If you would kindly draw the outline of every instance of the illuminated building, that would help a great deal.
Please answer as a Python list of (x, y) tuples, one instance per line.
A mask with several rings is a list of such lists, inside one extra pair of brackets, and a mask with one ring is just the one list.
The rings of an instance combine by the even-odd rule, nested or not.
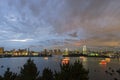
[(61, 54), (61, 50), (59, 48), (57, 51), (57, 54)]
[(44, 49), (44, 54), (48, 54), (47, 49)]
[(4, 48), (2, 47), (0, 47), (0, 54), (1, 56), (4, 52)]
[(34, 56), (38, 56), (38, 52), (32, 52), (33, 57)]
[(54, 54), (56, 55), (61, 54), (61, 50), (59, 49), (54, 49)]
[(64, 54), (64, 55), (68, 55), (69, 53), (68, 47), (67, 49), (66, 47)]
[(49, 50), (49, 54), (53, 54), (53, 50)]
[(85, 44), (83, 47), (83, 54), (87, 54), (87, 48)]
[(19, 49), (17, 50), (13, 49), (12, 52), (14, 56), (27, 56), (28, 54), (28, 53), (27, 49)]
[(57, 49), (54, 49), (54, 54), (57, 54)]

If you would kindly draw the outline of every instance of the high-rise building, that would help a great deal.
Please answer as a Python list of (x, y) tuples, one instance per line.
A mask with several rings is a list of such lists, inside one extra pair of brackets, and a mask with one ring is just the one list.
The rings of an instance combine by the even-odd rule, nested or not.
[(87, 48), (85, 44), (83, 47), (83, 54), (87, 54)]
[(48, 54), (48, 53), (47, 49), (44, 49), (44, 54)]
[(55, 47), (54, 52), (54, 54), (57, 54), (57, 49)]
[(69, 53), (68, 47), (67, 49), (66, 47), (64, 54), (64, 55), (68, 55)]
[(59, 49), (54, 49), (54, 54), (56, 55), (61, 54), (61, 50)]
[(54, 53), (53, 50), (49, 50), (49, 54), (53, 54)]
[(2, 47), (0, 47), (0, 54), (1, 56), (4, 52), (4, 48)]

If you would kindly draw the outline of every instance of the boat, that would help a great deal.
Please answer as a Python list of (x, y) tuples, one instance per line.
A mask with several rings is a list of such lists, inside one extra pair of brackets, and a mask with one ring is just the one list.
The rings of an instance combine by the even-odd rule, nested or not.
[(110, 58), (105, 58), (106, 63), (107, 62), (110, 62)]
[(69, 58), (65, 58), (63, 59), (62, 59), (61, 63), (64, 64), (69, 64), (70, 59)]
[(106, 60), (101, 60), (99, 64), (107, 65), (105, 64), (107, 64)]
[(48, 57), (44, 57), (45, 60), (48, 60)]

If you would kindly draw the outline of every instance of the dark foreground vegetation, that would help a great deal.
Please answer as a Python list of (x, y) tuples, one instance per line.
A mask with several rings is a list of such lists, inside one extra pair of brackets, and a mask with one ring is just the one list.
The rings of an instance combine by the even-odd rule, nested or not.
[(88, 70), (84, 69), (82, 63), (78, 61), (77, 61), (73, 64), (63, 64), (65, 65), (60, 64), (60, 70), (58, 73), (56, 70), (54, 73), (51, 69), (47, 68), (44, 69), (41, 76), (39, 75), (39, 71), (38, 71), (36, 66), (33, 60), (29, 59), (28, 59), (26, 63), (25, 63), (21, 69), (19, 74), (18, 74), (11, 72), (9, 68), (8, 67), (3, 76), (0, 76), (0, 80), (86, 80), (90, 79), (88, 77), (88, 72), (89, 74)]

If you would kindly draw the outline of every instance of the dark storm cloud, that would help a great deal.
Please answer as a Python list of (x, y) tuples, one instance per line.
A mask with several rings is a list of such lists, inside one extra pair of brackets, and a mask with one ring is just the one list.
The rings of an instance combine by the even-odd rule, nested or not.
[(77, 32), (73, 32), (75, 33), (69, 34), (69, 35), (73, 37), (78, 37)]
[[(8, 42), (10, 46), (23, 46), (23, 45), (27, 47), (30, 45), (34, 45), (38, 46), (41, 45), (42, 47), (49, 46), (59, 46), (59, 45), (63, 47), (80, 46), (85, 44), (91, 46), (119, 46), (120, 42), (119, 40), (120, 38), (119, 31), (120, 33), (120, 5), (120, 1), (118, 0), (70, 0), (1, 0), (0, 7), (0, 29), (1, 27), (0, 34), (0, 41), (1, 39), (0, 45), (3, 46), (7, 46)], [(5, 42), (7, 43), (2, 43)]]

